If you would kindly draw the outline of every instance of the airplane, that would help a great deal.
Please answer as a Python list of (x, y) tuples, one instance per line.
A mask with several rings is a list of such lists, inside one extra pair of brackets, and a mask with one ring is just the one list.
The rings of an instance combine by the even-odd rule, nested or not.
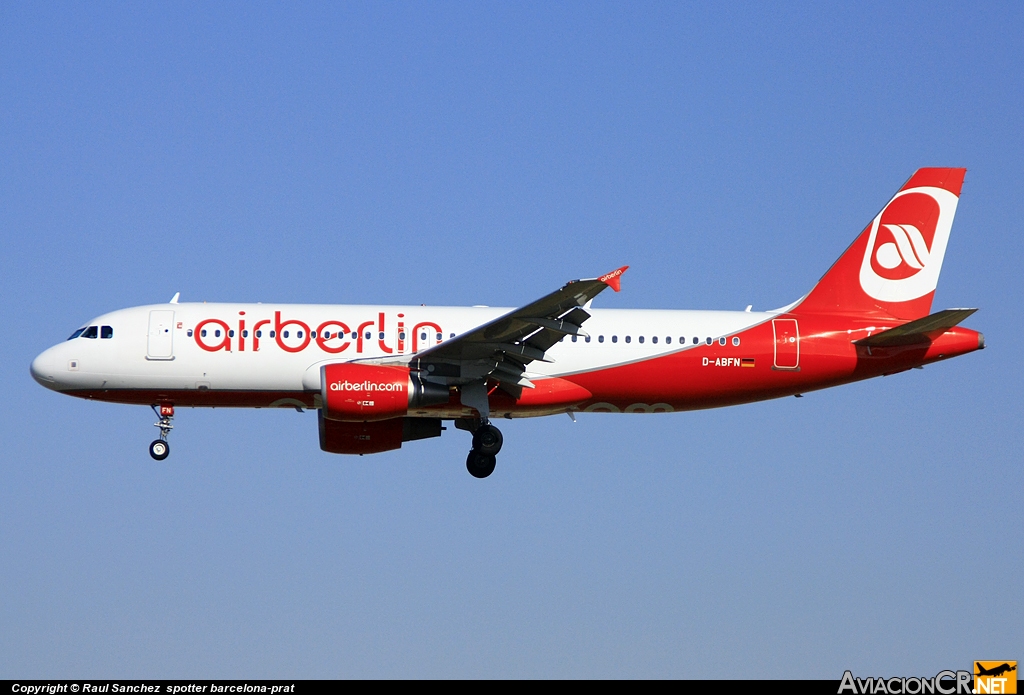
[(1016, 663), (1012, 666), (1008, 663), (1005, 662), (998, 666), (988, 669), (981, 666), (981, 662), (975, 662), (976, 672), (975, 676), (991, 676), (996, 677), (1001, 676), (1005, 673), (1016, 670)]
[(966, 170), (962, 168), (922, 168), (915, 172), (812, 289), (793, 304), (771, 311), (701, 311), (598, 309), (591, 303), (607, 287), (617, 292), (627, 265), (597, 278), (574, 281), (521, 308), (203, 303), (180, 303), (176, 293), (170, 303), (126, 308), (99, 316), (35, 358), (30, 373), (45, 388), (83, 399), (152, 406), (160, 436), (149, 445), (153, 460), (167, 459), (175, 407), (293, 408), (318, 410), (320, 449), (330, 453), (363, 455), (398, 449), (406, 442), (440, 436), (446, 420), (473, 436), (466, 467), (475, 478), (491, 475), (504, 439), (494, 420), (585, 412), (616, 413), (666, 413), (735, 405), (789, 396), (916, 368), (984, 348), (984, 335), (958, 325), (977, 309), (930, 310)]

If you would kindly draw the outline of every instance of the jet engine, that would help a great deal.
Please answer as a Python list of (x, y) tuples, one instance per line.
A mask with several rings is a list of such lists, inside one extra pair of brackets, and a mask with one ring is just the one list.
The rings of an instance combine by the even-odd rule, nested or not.
[(446, 386), (422, 380), (418, 374), (403, 366), (386, 366), (351, 363), (327, 364), (321, 368), (321, 388), (324, 416), (330, 420), (346, 422), (370, 422), (402, 417), (411, 409), (443, 404), (449, 402), (449, 390)]

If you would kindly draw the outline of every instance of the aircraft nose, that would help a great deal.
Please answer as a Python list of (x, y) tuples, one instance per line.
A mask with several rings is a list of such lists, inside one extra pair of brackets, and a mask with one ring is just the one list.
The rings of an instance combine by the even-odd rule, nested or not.
[(56, 388), (56, 368), (57, 360), (55, 359), (54, 350), (51, 348), (38, 355), (32, 362), (30, 366), (30, 372), (33, 378), (39, 383), (45, 387), (52, 389)]

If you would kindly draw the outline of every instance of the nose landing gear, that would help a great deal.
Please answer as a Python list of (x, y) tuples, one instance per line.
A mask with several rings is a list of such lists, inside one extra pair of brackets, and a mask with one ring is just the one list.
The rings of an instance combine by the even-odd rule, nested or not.
[[(503, 438), (499, 429), (485, 421), (475, 421), (475, 429), (471, 429), (473, 433), (473, 447), (468, 456), (466, 464), (468, 472), (476, 478), (486, 478), (494, 471), (496, 464), (496, 455), (502, 448)], [(469, 427), (459, 427), (463, 429), (470, 429)]]
[(151, 406), (154, 411), (160, 420), (153, 425), (159, 429), (160, 433), (159, 438), (151, 443), (149, 447), (149, 452), (152, 458), (158, 461), (162, 461), (168, 457), (170, 449), (167, 440), (168, 435), (173, 428), (172, 421), (174, 414), (174, 409), (173, 405), (165, 404)]

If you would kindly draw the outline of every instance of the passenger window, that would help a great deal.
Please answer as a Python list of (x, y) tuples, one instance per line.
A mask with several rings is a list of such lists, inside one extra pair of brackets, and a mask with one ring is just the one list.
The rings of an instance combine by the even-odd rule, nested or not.
[(352, 340), (356, 340), (358, 337), (358, 333), (356, 332), (352, 332), (351, 337)]
[[(399, 335), (399, 339), (404, 341), (406, 339), (406, 335), (405, 332), (400, 332)], [(328, 336), (326, 337), (329, 337), (329, 333)]]
[(284, 338), (288, 338), (289, 336), (289, 331), (287, 330), (285, 331), (283, 331), (282, 336)]
[(692, 343), (695, 345), (699, 344), (699, 337), (694, 336)]
[(370, 340), (372, 336), (373, 335), (369, 332), (366, 332), (365, 334), (365, 338), (366, 340)]
[(640, 336), (638, 339), (639, 343), (644, 343), (644, 336)]
[(652, 343), (656, 344), (658, 342), (658, 338), (655, 336), (656, 337), (652, 337)]
[(303, 336), (303, 331), (299, 330), (301, 331), (297, 331), (297, 338), (302, 338)]
[(187, 336), (189, 337), (193, 337), (193, 329), (188, 329), (187, 332)]
[(86, 338), (92, 339), (96, 339), (98, 334), (98, 326), (90, 326), (83, 332), (81, 337)]
[(275, 338), (276, 336), (276, 330), (271, 330), (269, 334), (270, 339), (271, 338)]
[(228, 337), (229, 337), (233, 338), (235, 335), (235, 333), (233, 329), (228, 331)]
[(613, 335), (611, 339), (612, 344), (613, 343), (617, 343), (618, 338), (616, 337), (618, 336)]
[[(311, 331), (310, 333), (310, 337), (311, 339), (315, 339), (317, 336), (317, 335), (315, 331)], [(302, 337), (301, 332), (300, 330), (299, 335), (299, 337)]]
[(578, 338), (578, 336), (573, 334), (571, 339), (573, 343), (577, 342)]
[(604, 342), (604, 336), (602, 335), (600, 335), (598, 339), (599, 344)]
[(215, 337), (219, 337), (221, 336), (221, 332), (218, 328), (216, 331), (215, 329)]
[(262, 330), (259, 330), (255, 331), (255, 337), (260, 338), (262, 338)]
[(586, 343), (590, 343), (591, 341), (591, 336), (587, 335), (586, 337), (585, 335), (585, 341)]
[(735, 335), (732, 339), (732, 342), (733, 346), (739, 346), (741, 341), (739, 337)]
[(441, 342), (443, 338), (443, 334), (441, 333), (437, 333), (436, 336), (437, 341)]
[(206, 329), (202, 329), (200, 333), (201, 337), (206, 337), (207, 335), (207, 331)]
[(247, 338), (249, 336), (249, 332), (247, 329), (242, 331), (242, 336), (243, 338)]
[(83, 327), (76, 330), (68, 339), (68, 340), (72, 340), (82, 335), (86, 329), (86, 328)]
[(455, 337), (455, 333), (450, 333), (450, 338), (454, 338)]
[(625, 338), (625, 342), (628, 343), (632, 342), (631, 341), (631, 336), (626, 336)]
[(100, 335), (102, 339), (111, 339), (113, 336), (113, 328), (110, 326), (102, 326)]
[(667, 336), (665, 340), (666, 344), (671, 344), (672, 340), (672, 338)]
[(422, 341), (426, 341), (426, 337), (427, 337), (425, 332), (421, 332), (419, 339), (422, 343)]
[(706, 344), (710, 346), (714, 342), (712, 337), (707, 337), (706, 340)]
[(724, 337), (720, 337), (719, 339), (719, 343), (721, 346), (725, 346), (726, 345), (727, 339)]

